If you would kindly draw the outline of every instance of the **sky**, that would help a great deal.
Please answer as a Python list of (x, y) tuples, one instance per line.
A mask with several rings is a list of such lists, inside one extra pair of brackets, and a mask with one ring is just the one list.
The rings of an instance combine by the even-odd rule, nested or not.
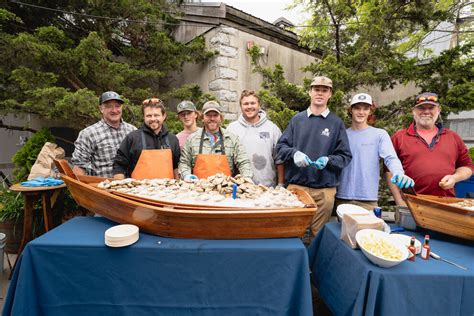
[(251, 0), (227, 0), (223, 1), (213, 0), (201, 0), (201, 2), (223, 2), (235, 8), (245, 12), (262, 19), (268, 22), (272, 23), (280, 17), (284, 17), (296, 25), (301, 24), (302, 20), (304, 16), (298, 9), (294, 9), (290, 11), (286, 11), (285, 8), (293, 2), (292, 0), (263, 0), (259, 1)]

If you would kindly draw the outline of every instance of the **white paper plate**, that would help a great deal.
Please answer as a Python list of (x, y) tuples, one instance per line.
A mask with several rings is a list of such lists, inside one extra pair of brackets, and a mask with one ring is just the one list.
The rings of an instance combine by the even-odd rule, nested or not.
[[(402, 243), (407, 247), (411, 246), (410, 245), (411, 237), (406, 235), (400, 234), (392, 234), (391, 233), (390, 238), (398, 241)], [(415, 242), (416, 254), (422, 253), (421, 252), (421, 242), (416, 239), (415, 238)]]
[(105, 231), (104, 237), (106, 245), (113, 247), (122, 247), (130, 245), (134, 243), (138, 240), (139, 236), (139, 229), (136, 225), (126, 224), (118, 225), (110, 228)]

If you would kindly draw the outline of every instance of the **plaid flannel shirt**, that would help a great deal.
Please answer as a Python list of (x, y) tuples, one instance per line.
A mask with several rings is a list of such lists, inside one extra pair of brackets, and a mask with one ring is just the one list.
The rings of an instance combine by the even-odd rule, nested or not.
[(82, 130), (74, 144), (75, 149), (72, 155), (72, 164), (86, 170), (87, 174), (96, 176), (113, 177), (113, 160), (122, 141), (128, 133), (137, 129), (132, 125), (122, 121), (118, 128), (114, 128), (109, 125), (102, 119), (102, 120)]

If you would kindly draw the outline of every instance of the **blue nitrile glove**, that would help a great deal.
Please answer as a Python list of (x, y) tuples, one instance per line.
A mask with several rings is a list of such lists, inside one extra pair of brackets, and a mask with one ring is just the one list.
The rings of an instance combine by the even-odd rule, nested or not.
[(401, 189), (414, 187), (415, 184), (413, 179), (405, 175), (401, 174), (396, 174), (391, 178), (391, 182), (395, 184)]
[(192, 174), (189, 174), (184, 177), (184, 181), (189, 182), (193, 182), (198, 180), (199, 179), (196, 175)]
[(319, 169), (324, 169), (326, 166), (329, 160), (330, 159), (326, 156), (321, 156), (323, 157), (319, 157), (315, 162), (315, 166)]
[(41, 177), (37, 177), (37, 178), (27, 181), (21, 183), (22, 186), (38, 187), (41, 186), (54, 186), (59, 185), (64, 183), (64, 181), (50, 177), (46, 178)]
[(293, 159), (296, 166), (301, 168), (302, 167), (307, 167), (310, 163), (311, 161), (308, 156), (300, 151), (296, 151), (298, 152), (295, 152)]

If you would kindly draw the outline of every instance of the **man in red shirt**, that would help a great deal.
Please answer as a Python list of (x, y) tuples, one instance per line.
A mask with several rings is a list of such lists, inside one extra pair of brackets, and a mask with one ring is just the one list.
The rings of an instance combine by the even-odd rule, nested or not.
[[(441, 111), (437, 94), (427, 92), (419, 95), (412, 110), (414, 121), (407, 129), (400, 130), (392, 136), (392, 141), (397, 154), (402, 163), (406, 175), (414, 179), (416, 193), (440, 196), (455, 197), (454, 185), (458, 182), (468, 178), (473, 174), (471, 169), (472, 163), (467, 148), (460, 136), (453, 131), (443, 127), (440, 123), (435, 124)], [(391, 185), (390, 188), (397, 204), (401, 206), (405, 204), (401, 197), (400, 193), (395, 185)], [(392, 177), (388, 171), (388, 176)]]

